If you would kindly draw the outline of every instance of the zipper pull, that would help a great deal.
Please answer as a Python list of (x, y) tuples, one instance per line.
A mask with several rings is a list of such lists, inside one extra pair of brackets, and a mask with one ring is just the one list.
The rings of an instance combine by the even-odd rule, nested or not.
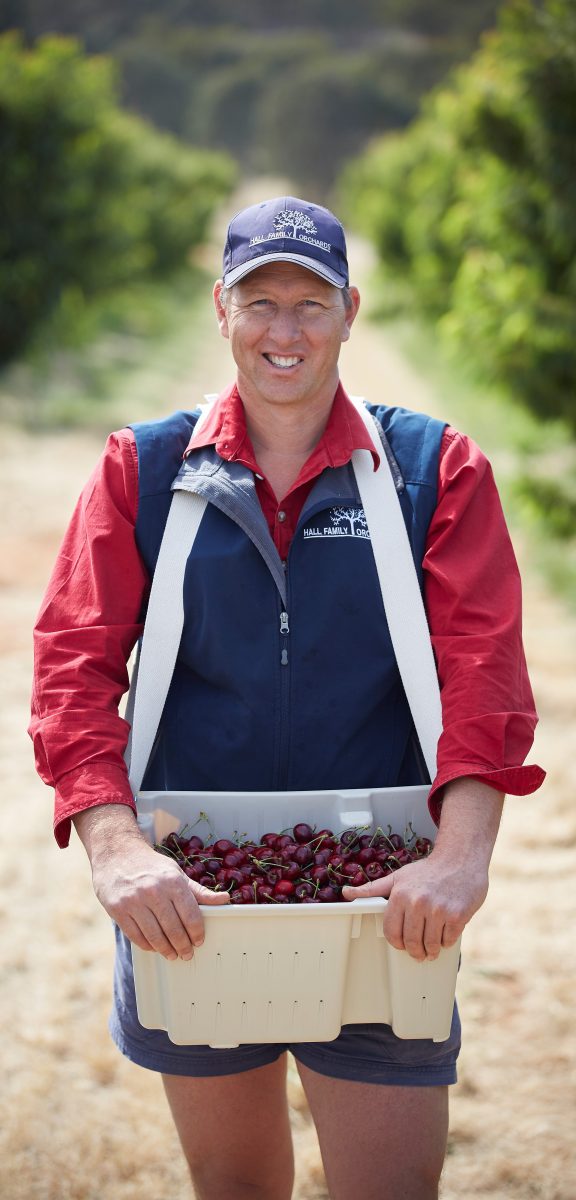
[(288, 614), (285, 612), (281, 612), (280, 617), (280, 630), (281, 634), (287, 635), (289, 633)]

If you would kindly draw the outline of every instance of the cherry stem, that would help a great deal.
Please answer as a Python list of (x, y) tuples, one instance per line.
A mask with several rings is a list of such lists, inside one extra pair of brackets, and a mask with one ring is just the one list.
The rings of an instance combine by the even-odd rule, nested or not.
[(158, 844), (154, 844), (154, 850), (163, 855), (170, 857), (175, 861), (178, 862), (178, 858), (177, 853), (173, 851), (168, 847), (164, 845)]

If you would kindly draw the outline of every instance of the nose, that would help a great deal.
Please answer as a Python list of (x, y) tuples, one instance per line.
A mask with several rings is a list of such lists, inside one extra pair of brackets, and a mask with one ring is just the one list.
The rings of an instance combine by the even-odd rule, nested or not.
[(301, 332), (301, 322), (299, 313), (296, 307), (292, 306), (278, 306), (269, 327), (269, 333), (277, 344), (283, 346), (288, 345), (299, 339)]

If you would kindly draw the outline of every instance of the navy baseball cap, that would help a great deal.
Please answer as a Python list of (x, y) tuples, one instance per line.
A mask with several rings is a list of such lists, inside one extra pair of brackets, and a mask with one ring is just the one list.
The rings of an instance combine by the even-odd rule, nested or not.
[(255, 269), (267, 263), (287, 261), (296, 263), (312, 271), (339, 288), (347, 287), (349, 279), (345, 237), (342, 225), (328, 209), (292, 196), (275, 198), (249, 207), (238, 213), (229, 224), (224, 252), (223, 277), (225, 286), (230, 286)]

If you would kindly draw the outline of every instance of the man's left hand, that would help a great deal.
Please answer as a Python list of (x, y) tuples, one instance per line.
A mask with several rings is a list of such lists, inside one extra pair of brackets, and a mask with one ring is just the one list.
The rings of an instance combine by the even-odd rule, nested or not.
[(414, 958), (420, 961), (437, 958), (441, 948), (454, 945), (467, 923), (485, 900), (488, 889), (488, 870), (483, 865), (475, 869), (469, 862), (464, 865), (447, 862), (441, 853), (433, 851), (429, 857), (407, 865), (386, 876), (357, 887), (347, 886), (343, 888), (343, 898), (350, 901), (357, 898), (379, 896), (390, 898), (384, 916), (384, 934), (391, 945), (398, 949), (405, 950)]
[(444, 787), (439, 830), (434, 848), (429, 857), (410, 863), (385, 877), (358, 887), (347, 886), (343, 890), (344, 899), (351, 900), (364, 896), (381, 896), (390, 898), (384, 916), (384, 935), (396, 949), (404, 949), (418, 961), (437, 958), (441, 948), (454, 945), (467, 923), (485, 900), (488, 889), (488, 869), (501, 815), (504, 795), (480, 780), (464, 777), (452, 781)]

